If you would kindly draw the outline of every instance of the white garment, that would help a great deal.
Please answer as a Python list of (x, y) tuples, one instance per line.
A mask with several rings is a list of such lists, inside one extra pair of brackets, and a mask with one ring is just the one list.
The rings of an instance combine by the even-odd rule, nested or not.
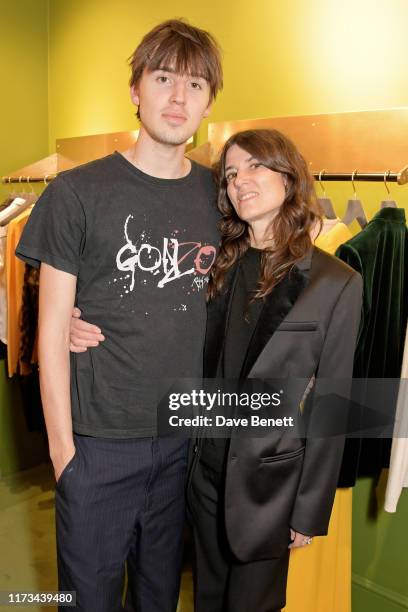
[(16, 197), (10, 205), (0, 212), (0, 226), (4, 226), (8, 224), (11, 220), (15, 218), (32, 204), (32, 198), (28, 198)]
[(407, 326), (401, 375), (402, 382), (400, 386), (397, 403), (396, 416), (390, 461), (390, 465), (387, 484), (384, 509), (388, 512), (396, 512), (398, 502), (403, 488), (408, 486), (408, 438), (398, 437), (398, 433), (404, 433), (408, 431), (408, 394), (407, 389), (408, 381), (403, 379), (408, 379), (408, 326)]
[(7, 232), (8, 226), (4, 227), (0, 227), (0, 341), (7, 345), (7, 296), (6, 273), (6, 263), (5, 259), (6, 255), (6, 250)]

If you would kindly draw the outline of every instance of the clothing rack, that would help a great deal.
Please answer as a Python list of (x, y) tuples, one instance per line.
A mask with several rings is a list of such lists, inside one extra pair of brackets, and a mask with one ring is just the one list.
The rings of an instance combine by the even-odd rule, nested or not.
[[(394, 182), (400, 185), (404, 185), (408, 183), (408, 166), (399, 172), (386, 171), (382, 173), (375, 172), (371, 173), (360, 173), (356, 171), (346, 173), (338, 172), (327, 172), (324, 170), (312, 173), (315, 179), (322, 182), (329, 181), (338, 181), (342, 182), (347, 181), (382, 182), (387, 183)], [(46, 184), (53, 180), (58, 175), (55, 174), (51, 175), (46, 175), (42, 177), (28, 176), (12, 177), (2, 176), (2, 183), (37, 183), (42, 182)]]
[(408, 165), (404, 169), (397, 173), (394, 173), (390, 171), (386, 171), (383, 173), (372, 172), (374, 173), (360, 173), (356, 170), (348, 173), (332, 172), (327, 172), (324, 170), (312, 173), (315, 179), (322, 182), (329, 181), (347, 181), (382, 182), (386, 183), (391, 182), (395, 182), (401, 185), (408, 184)]
[(28, 183), (36, 183), (40, 182), (46, 184), (58, 176), (55, 173), (50, 175), (46, 175), (42, 177), (28, 176), (12, 177), (2, 176), (2, 183), (6, 184), (11, 183), (21, 183), (19, 184)]

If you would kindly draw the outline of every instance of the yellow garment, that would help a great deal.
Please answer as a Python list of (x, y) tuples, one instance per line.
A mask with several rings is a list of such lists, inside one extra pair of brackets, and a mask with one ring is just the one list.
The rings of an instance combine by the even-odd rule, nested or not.
[(287, 604), (283, 611), (288, 612), (351, 612), (351, 566), (352, 488), (337, 489), (329, 527), (328, 535), (324, 537), (315, 537), (312, 545), (292, 550), (290, 556), (287, 591)]
[(321, 231), (321, 235), (325, 234), (331, 230), (334, 226), (340, 222), (341, 222), (341, 219), (337, 217), (333, 219), (331, 219), (324, 217), (322, 226)]
[(349, 240), (353, 236), (349, 229), (347, 225), (339, 221), (339, 222), (332, 226), (330, 230), (323, 234), (320, 234), (315, 241), (315, 246), (329, 253), (334, 254), (339, 246), (343, 244)]
[[(337, 489), (327, 536), (314, 538), (313, 543), (309, 546), (292, 550), (290, 556), (287, 590), (287, 604), (283, 611), (288, 612), (351, 612), (351, 557), (352, 535), (352, 488)], [(333, 254), (339, 246), (351, 238), (352, 234), (345, 224), (338, 222), (326, 233), (319, 236), (315, 242), (316, 246)]]
[(15, 256), (15, 250), (18, 243), (27, 220), (31, 211), (30, 207), (9, 223), (7, 236), (6, 259), (7, 293), (7, 302), (8, 306), (7, 321), (7, 339), (8, 373), (10, 377), (17, 373), (23, 374), (29, 374), (31, 370), (28, 364), (20, 363), (19, 356), (19, 352), (21, 336), (20, 327), (20, 321), (25, 265), (22, 261)]

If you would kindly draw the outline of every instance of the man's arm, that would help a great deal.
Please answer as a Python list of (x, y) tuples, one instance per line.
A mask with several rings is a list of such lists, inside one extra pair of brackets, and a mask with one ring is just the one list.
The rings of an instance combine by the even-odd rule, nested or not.
[(75, 452), (72, 429), (70, 386), (69, 334), (72, 309), (75, 301), (76, 283), (76, 276), (56, 269), (43, 262), (40, 273), (39, 308), (39, 355), (41, 395), (48, 437), (50, 455), (54, 468), (56, 480), (58, 480), (64, 468), (73, 456)]
[(100, 328), (94, 325), (80, 319), (81, 315), (80, 309), (74, 308), (72, 312), (72, 316), (70, 326), (70, 350), (76, 353), (85, 352), (90, 347), (97, 347), (101, 341), (105, 340)]

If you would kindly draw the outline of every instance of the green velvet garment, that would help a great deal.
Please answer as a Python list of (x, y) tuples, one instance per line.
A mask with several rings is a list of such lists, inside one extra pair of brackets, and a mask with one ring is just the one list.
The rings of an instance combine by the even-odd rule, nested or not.
[(399, 378), (401, 372), (408, 307), (408, 233), (405, 221), (405, 209), (385, 208), (376, 214), (363, 231), (338, 248), (336, 255), (362, 275), (364, 285), (363, 308), (359, 339), (355, 357), (354, 377)]
[[(354, 378), (399, 378), (403, 359), (404, 341), (408, 310), (408, 233), (406, 225), (404, 209), (385, 208), (378, 212), (360, 233), (338, 248), (336, 255), (360, 273), (363, 278), (363, 307), (361, 324), (354, 365)], [(342, 470), (342, 486), (353, 485), (353, 472), (363, 475), (378, 473), (382, 466), (386, 465), (389, 458), (389, 444), (366, 440), (361, 448), (353, 453), (347, 451), (347, 447), (355, 447), (354, 441), (348, 440)]]

